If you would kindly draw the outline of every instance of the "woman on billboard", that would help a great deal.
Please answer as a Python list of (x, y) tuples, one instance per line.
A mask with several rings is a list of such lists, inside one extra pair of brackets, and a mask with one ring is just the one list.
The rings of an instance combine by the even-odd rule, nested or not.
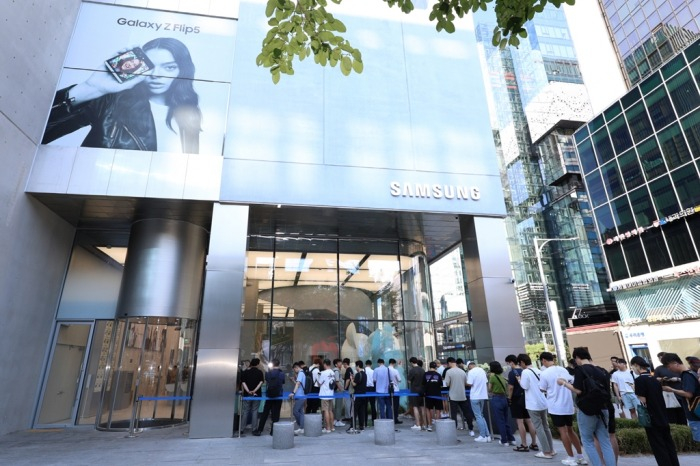
[(87, 147), (169, 152), (199, 153), (199, 138), (202, 117), (199, 105), (199, 98), (193, 87), (195, 68), (188, 49), (181, 41), (171, 38), (158, 38), (106, 60), (105, 65), (109, 72), (96, 71), (86, 81), (58, 91), (55, 97), (42, 143), (46, 144), (86, 126), (92, 127), (81, 145)]

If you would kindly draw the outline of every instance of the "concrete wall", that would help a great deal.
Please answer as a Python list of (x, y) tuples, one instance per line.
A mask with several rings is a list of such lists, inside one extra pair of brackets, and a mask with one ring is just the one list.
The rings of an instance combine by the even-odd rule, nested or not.
[(0, 434), (30, 428), (46, 351), (73, 237), (74, 229), (42, 205), (24, 193), (24, 189), (52, 97), (80, 2), (76, 0), (47, 0), (28, 2), (18, 1), (2, 2), (3, 26), (0, 30), (0, 54), (5, 64), (2, 75), (3, 89), (0, 99), (0, 156), (3, 162), (0, 172), (0, 330), (0, 372), (3, 376), (3, 395), (0, 399)]

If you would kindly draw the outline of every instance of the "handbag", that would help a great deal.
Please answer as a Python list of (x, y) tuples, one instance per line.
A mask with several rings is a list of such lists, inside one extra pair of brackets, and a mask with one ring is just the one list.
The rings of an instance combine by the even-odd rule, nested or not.
[(696, 396), (692, 401), (688, 399), (689, 411), (697, 416), (700, 417), (700, 396)]
[(637, 406), (638, 421), (641, 426), (647, 428), (652, 428), (652, 422), (647, 406), (641, 404)]

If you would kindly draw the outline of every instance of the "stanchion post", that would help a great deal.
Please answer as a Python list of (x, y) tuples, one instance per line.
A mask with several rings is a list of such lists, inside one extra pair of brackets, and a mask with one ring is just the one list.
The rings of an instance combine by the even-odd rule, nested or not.
[(140, 397), (137, 397), (134, 401), (132, 409), (132, 413), (130, 421), (129, 431), (128, 438), (134, 438), (135, 436), (135, 432), (137, 405), (140, 403), (141, 399)]
[(238, 403), (239, 407), (238, 413), (239, 419), (239, 431), (238, 429), (239, 438), (241, 438), (242, 430), (242, 426), (240, 425), (244, 422), (243, 417), (242, 409), (243, 401), (243, 391), (241, 390)]

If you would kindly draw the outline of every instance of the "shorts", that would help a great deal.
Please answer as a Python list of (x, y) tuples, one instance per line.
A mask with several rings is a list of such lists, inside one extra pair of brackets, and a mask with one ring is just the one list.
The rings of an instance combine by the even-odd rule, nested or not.
[(431, 409), (442, 410), (443, 408), (443, 400), (441, 399), (426, 396), (425, 399), (425, 405), (427, 409)]
[(566, 427), (564, 426), (573, 427), (573, 415), (560, 415), (550, 414), (554, 426), (557, 427)]
[(640, 403), (637, 397), (634, 393), (630, 392), (626, 392), (621, 394), (621, 399), (624, 406), (627, 410), (635, 409)]
[(324, 412), (328, 411), (332, 412), (334, 407), (334, 400), (330, 399), (322, 399), (321, 402), (321, 408), (322, 412)]
[(525, 407), (525, 402), (524, 396), (517, 398), (513, 398), (510, 407), (511, 416), (515, 419), (530, 419), (530, 415)]
[(415, 408), (419, 408), (423, 407), (424, 403), (424, 398), (423, 394), (418, 396), (414, 396), (408, 397), (408, 405), (409, 409)]

